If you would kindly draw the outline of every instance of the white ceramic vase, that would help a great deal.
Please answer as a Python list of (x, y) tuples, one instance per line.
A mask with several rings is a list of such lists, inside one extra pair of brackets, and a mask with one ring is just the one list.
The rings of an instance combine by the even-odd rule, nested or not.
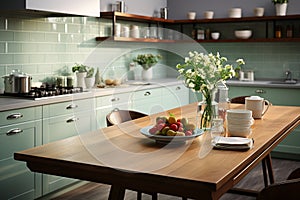
[(276, 5), (275, 3), (276, 12), (276, 16), (285, 16), (287, 11), (287, 3), (281, 3), (283, 4), (278, 3)]
[(77, 87), (82, 87), (84, 89), (86, 88), (85, 81), (85, 79), (87, 72), (78, 72), (77, 74), (76, 72)]
[(95, 84), (95, 77), (85, 77), (85, 84), (87, 89), (88, 89), (92, 88)]
[(153, 76), (152, 67), (146, 70), (144, 68), (142, 71), (142, 80), (146, 81), (150, 81), (151, 80)]

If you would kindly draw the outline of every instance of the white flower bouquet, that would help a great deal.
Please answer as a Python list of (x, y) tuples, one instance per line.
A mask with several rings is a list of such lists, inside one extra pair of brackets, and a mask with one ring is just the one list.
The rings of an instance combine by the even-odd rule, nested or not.
[[(179, 74), (179, 78), (184, 77), (186, 86), (191, 89), (195, 92), (201, 92), (206, 101), (207, 105), (202, 115), (201, 123), (201, 127), (207, 127), (211, 121), (212, 117), (213, 111), (211, 107), (213, 94), (212, 96), (213, 89), (214, 90), (219, 82), (235, 77), (235, 70), (231, 64), (226, 64), (227, 58), (222, 56), (218, 53), (215, 55), (211, 53), (210, 54), (206, 54), (195, 52), (189, 52), (189, 57), (185, 58), (185, 64), (177, 64), (176, 68), (178, 69)], [(238, 66), (236, 67), (238, 68), (245, 63), (243, 59), (236, 60)]]

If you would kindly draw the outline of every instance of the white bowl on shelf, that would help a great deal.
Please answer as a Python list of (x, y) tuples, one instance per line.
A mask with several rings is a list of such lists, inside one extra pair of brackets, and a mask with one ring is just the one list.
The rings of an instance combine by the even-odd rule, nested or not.
[(252, 30), (235, 30), (235, 31), (234, 33), (236, 38), (241, 39), (249, 39), (252, 35)]

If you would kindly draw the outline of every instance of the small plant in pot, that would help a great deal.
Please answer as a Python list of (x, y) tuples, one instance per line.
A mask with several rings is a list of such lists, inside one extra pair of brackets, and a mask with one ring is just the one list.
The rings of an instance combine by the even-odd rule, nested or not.
[(285, 16), (287, 11), (287, 8), (288, 0), (272, 0), (273, 4), (274, 3), (276, 11), (276, 15), (279, 16)]
[(95, 84), (94, 68), (92, 67), (87, 67), (86, 70), (87, 70), (87, 74), (85, 78), (85, 83), (87, 88), (92, 88)]
[[(94, 85), (93, 83), (91, 87), (90, 84), (90, 82), (95, 82), (94, 72), (94, 68), (92, 67), (86, 66), (88, 65), (78, 64), (77, 63), (72, 67), (72, 71), (76, 73), (77, 83), (77, 87), (79, 87), (86, 88), (86, 86), (90, 86), (87, 88), (90, 88)], [(89, 81), (84, 80), (86, 79), (89, 79)], [(86, 85), (87, 81), (89, 85)], [(93, 80), (90, 80), (91, 79)]]
[(162, 57), (161, 55), (145, 54), (139, 54), (133, 61), (137, 63), (142, 66), (143, 69), (142, 74), (142, 79), (146, 81), (153, 79), (152, 78), (152, 66), (153, 66), (158, 63), (158, 62)]

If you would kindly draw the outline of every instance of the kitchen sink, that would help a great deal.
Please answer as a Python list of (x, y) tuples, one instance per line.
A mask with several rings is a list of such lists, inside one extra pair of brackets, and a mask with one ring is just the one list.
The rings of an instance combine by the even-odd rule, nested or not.
[(297, 80), (293, 79), (291, 80), (283, 80), (279, 81), (281, 80), (277, 81), (272, 81), (269, 83), (274, 84), (296, 84), (297, 82)]

